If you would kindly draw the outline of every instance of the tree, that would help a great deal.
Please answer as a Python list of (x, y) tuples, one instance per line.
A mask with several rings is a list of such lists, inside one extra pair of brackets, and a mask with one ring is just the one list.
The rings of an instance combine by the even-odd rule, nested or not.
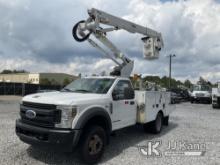
[(213, 84), (209, 81), (206, 80), (202, 77), (200, 77), (198, 82), (196, 83), (199, 85), (204, 85), (213, 86)]
[(71, 81), (67, 78), (66, 77), (63, 81), (63, 86), (64, 86), (68, 85)]
[(102, 76), (106, 76), (107, 75), (106, 71), (103, 71), (99, 74)]
[[(147, 76), (143, 78), (143, 81), (148, 81), (158, 84), (156, 85), (160, 85), (160, 86), (165, 88), (169, 88), (169, 77), (165, 76), (164, 75), (161, 79), (159, 76)], [(185, 84), (179, 80), (177, 80), (173, 78), (171, 80), (171, 87), (174, 88), (178, 88), (178, 86), (182, 86)]]
[(23, 70), (10, 70), (6, 69), (2, 71), (1, 74), (6, 74), (19, 73), (29, 73), (27, 71)]
[(213, 84), (209, 81), (207, 81), (207, 83), (209, 86), (213, 86)]
[(53, 79), (49, 82), (51, 82), (51, 85), (59, 85), (59, 83), (54, 79)]
[(44, 78), (40, 79), (40, 84), (45, 85), (51, 85), (51, 80), (50, 82), (47, 78)]
[[(161, 86), (167, 88), (169, 88), (169, 77), (165, 76), (161, 78)], [(171, 83), (173, 86), (173, 82), (171, 78)]]
[(186, 81), (185, 79), (184, 86), (186, 86), (187, 88), (191, 88), (192, 84), (190, 80), (187, 79)]
[(160, 84), (161, 80), (159, 76), (145, 76), (143, 79), (143, 81), (147, 81), (154, 82), (157, 84)]
[(198, 84), (204, 85), (208, 83), (207, 82), (202, 76), (201, 78), (200, 76), (199, 81), (197, 81), (197, 85)]
[(3, 74), (9, 74), (13, 72), (10, 70), (4, 70), (0, 73)]

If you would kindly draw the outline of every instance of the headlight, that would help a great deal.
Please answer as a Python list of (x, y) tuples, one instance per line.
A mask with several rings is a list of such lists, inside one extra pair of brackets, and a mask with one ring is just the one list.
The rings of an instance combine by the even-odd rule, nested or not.
[(211, 97), (211, 94), (210, 93), (206, 93), (205, 96), (207, 97)]
[(195, 97), (195, 94), (193, 93), (191, 93), (191, 97)]
[(61, 110), (61, 121), (60, 123), (55, 125), (56, 127), (61, 128), (71, 128), (72, 126), (72, 122), (77, 113), (77, 106), (71, 106), (63, 105), (59, 105), (58, 104), (57, 109)]

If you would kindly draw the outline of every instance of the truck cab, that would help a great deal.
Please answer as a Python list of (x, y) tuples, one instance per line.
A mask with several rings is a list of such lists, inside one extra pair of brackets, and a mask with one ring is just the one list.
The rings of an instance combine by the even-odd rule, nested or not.
[(198, 102), (203, 103), (207, 103), (211, 104), (212, 99), (211, 94), (211, 88), (207, 85), (195, 85), (194, 84), (193, 89), (191, 93), (190, 98), (191, 103)]
[(79, 149), (83, 158), (87, 162), (96, 162), (101, 156), (104, 150), (105, 145), (109, 142), (109, 136), (112, 132), (122, 128), (134, 125), (138, 123), (143, 125), (146, 131), (150, 127), (152, 132), (157, 133), (161, 131), (163, 124), (168, 126), (169, 114), (169, 108), (170, 100), (169, 93), (156, 91), (134, 91), (133, 87), (129, 78), (107, 76), (105, 77), (88, 77), (75, 80), (60, 91), (33, 94), (25, 96), (22, 100), (20, 106), (20, 118), (16, 120), (16, 133), (22, 141), (35, 147), (46, 148), (51, 148), (54, 150), (71, 151), (79, 146)]

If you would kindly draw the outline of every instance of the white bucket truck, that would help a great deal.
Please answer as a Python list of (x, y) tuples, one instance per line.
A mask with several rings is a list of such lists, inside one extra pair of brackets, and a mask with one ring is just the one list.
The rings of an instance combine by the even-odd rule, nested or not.
[[(149, 59), (158, 58), (159, 52), (163, 46), (161, 34), (153, 30), (116, 17), (96, 9), (88, 10), (89, 18), (85, 21), (81, 21), (74, 26), (73, 31), (73, 37), (80, 42), (86, 40), (93, 46), (97, 48), (116, 63), (117, 65), (109, 76), (95, 77), (86, 77), (74, 81), (58, 92), (40, 93), (25, 96), (22, 100), (20, 106), (20, 119), (16, 119), (16, 133), (23, 142), (30, 144), (35, 147), (50, 148), (66, 151), (79, 150), (84, 161), (88, 163), (95, 163), (100, 159), (104, 151), (106, 145), (109, 142), (110, 134), (114, 131), (137, 124), (142, 124), (145, 130), (149, 130), (154, 133), (159, 133), (164, 125), (168, 125), (169, 117), (172, 107), (170, 103), (170, 92), (148, 91), (143, 90), (135, 91), (129, 78), (133, 68), (133, 61), (122, 54), (106, 37), (106, 33), (116, 30), (123, 29), (132, 33), (139, 33), (143, 35), (142, 41), (144, 42), (144, 58)], [(91, 39), (91, 35), (101, 42), (113, 52), (113, 57), (93, 40)], [(105, 25), (105, 28), (100, 27), (101, 23)], [(118, 62), (118, 59), (122, 60), (122, 63)]]
[(212, 88), (212, 107), (215, 108), (220, 108), (220, 81), (218, 81), (217, 84), (217, 88)]
[(201, 84), (197, 84), (199, 85), (194, 85), (193, 87), (193, 91), (191, 92), (190, 99), (191, 103), (199, 102), (202, 103), (206, 103), (211, 104), (212, 100), (211, 92), (211, 88), (207, 85)]

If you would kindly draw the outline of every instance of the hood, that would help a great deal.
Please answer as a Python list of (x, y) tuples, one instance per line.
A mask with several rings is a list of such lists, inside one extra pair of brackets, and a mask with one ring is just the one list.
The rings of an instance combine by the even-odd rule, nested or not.
[(80, 102), (86, 101), (86, 103), (93, 100), (99, 100), (105, 98), (105, 95), (103, 94), (84, 93), (82, 93), (64, 92), (48, 92), (44, 93), (38, 93), (25, 96), (22, 100), (23, 101), (41, 103), (48, 104), (65, 105), (71, 105), (75, 103), (75, 102), (78, 104)]
[(191, 96), (206, 97), (211, 97), (211, 93), (208, 91), (194, 91), (191, 93)]
[(210, 94), (210, 92), (208, 91), (194, 91), (191, 93), (196, 94)]

